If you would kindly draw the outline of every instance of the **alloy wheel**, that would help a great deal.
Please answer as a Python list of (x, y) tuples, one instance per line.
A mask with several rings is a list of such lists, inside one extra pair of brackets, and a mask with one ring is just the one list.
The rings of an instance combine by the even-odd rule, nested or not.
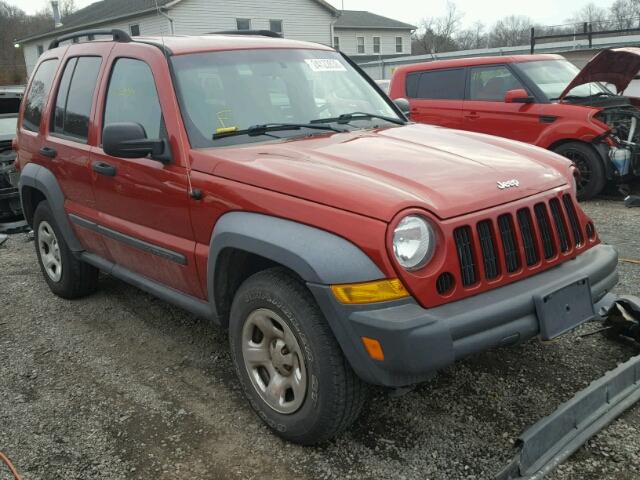
[(45, 221), (41, 221), (38, 227), (38, 246), (40, 257), (46, 273), (50, 279), (54, 282), (60, 281), (62, 274), (62, 259), (58, 239), (51, 225)]

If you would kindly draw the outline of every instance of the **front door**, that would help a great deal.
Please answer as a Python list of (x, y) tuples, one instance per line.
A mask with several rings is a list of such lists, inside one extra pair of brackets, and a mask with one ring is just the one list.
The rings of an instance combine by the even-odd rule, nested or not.
[[(148, 56), (148, 47), (126, 44), (126, 50), (122, 50), (122, 45), (115, 45), (110, 61), (108, 79), (103, 84), (102, 93), (104, 100), (99, 122), (103, 127), (112, 123), (133, 122), (142, 125), (149, 139), (165, 138), (171, 150), (171, 161), (163, 162), (149, 157), (134, 159), (117, 158), (106, 154), (99, 145), (92, 155), (93, 182), (98, 211), (98, 225), (111, 256), (116, 264), (137, 274), (193, 296), (203, 298), (194, 259), (195, 242), (189, 214), (189, 195), (186, 159), (181, 155), (179, 143), (167, 133), (174, 125), (178, 114), (173, 103), (166, 61), (158, 49), (158, 58), (151, 62), (155, 70), (143, 59)], [(153, 73), (167, 80), (158, 89)], [(135, 54), (136, 49), (143, 49), (138, 59)]]
[(527, 90), (507, 66), (503, 65), (489, 65), (469, 68), (467, 97), (464, 103), (463, 114), (464, 130), (479, 132), (508, 138), (529, 143), (535, 144), (547, 125), (544, 121), (544, 105), (537, 103), (505, 103), (505, 96), (508, 90), (522, 89)]

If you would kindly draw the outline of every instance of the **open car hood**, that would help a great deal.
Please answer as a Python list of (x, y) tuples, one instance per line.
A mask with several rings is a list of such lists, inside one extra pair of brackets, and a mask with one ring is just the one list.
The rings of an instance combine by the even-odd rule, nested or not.
[(627, 47), (604, 50), (592, 58), (565, 89), (560, 96), (560, 101), (573, 89), (578, 86), (592, 82), (601, 82), (615, 85), (617, 89), (617, 93), (622, 93), (640, 70), (640, 48), (634, 47)]

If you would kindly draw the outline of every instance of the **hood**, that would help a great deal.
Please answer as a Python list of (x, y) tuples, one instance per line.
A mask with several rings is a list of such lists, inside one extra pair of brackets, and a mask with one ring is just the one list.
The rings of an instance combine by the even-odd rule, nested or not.
[[(401, 209), (412, 207), (424, 208), (443, 219), (457, 216), (513, 201), (567, 183), (570, 161), (539, 148), (501, 138), (425, 125), (414, 125), (376, 130), (363, 130), (273, 143), (201, 150), (194, 155), (192, 168), (226, 178), (386, 221), (391, 220)], [(513, 185), (499, 189), (498, 182), (509, 182), (517, 179), (518, 186)]]
[(617, 89), (617, 94), (624, 91), (640, 70), (640, 48), (634, 47), (627, 47), (604, 50), (592, 58), (565, 89), (560, 96), (560, 101), (575, 87), (592, 82), (601, 82), (615, 85)]

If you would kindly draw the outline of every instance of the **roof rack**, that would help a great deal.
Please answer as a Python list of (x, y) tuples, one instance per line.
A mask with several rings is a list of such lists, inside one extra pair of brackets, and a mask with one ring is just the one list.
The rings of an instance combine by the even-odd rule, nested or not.
[(85, 30), (63, 35), (54, 39), (49, 45), (49, 49), (57, 48), (63, 41), (76, 39), (82, 37), (100, 35), (109, 35), (113, 37), (113, 41), (124, 43), (133, 41), (128, 33), (119, 29), (92, 29), (90, 30)]
[(245, 35), (262, 36), (274, 38), (283, 38), (283, 34), (269, 30), (228, 30), (227, 31), (223, 31), (209, 32), (208, 34), (234, 35)]

